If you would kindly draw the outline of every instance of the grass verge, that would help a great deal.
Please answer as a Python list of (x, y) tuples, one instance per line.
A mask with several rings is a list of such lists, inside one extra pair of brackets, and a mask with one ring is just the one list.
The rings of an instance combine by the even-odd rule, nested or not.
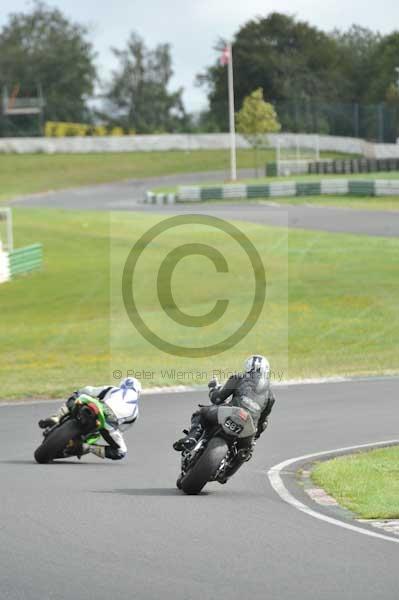
[(337, 500), (339, 504), (349, 509), (357, 515), (366, 519), (399, 519), (399, 446), (390, 448), (378, 449), (338, 458), (320, 463), (316, 466), (312, 473), (312, 479), (316, 484), (324, 489)]
[[(372, 374), (364, 365), (372, 365), (372, 373), (399, 372), (399, 334), (397, 258), (399, 250), (399, 240), (263, 227), (248, 223), (239, 224), (263, 257), (268, 277), (267, 301), (257, 327), (235, 347), (214, 357), (193, 360), (177, 358), (155, 349), (138, 334), (127, 321), (121, 301), (120, 276), (128, 252), (143, 232), (159, 221), (160, 216), (129, 213), (113, 213), (111, 224), (107, 213), (14, 209), (16, 245), (21, 246), (38, 241), (44, 244), (45, 266), (44, 271), (0, 285), (0, 311), (2, 322), (0, 333), (2, 398), (41, 397), (58, 397), (87, 382), (108, 382), (113, 369), (126, 370), (130, 368), (154, 372), (143, 385), (187, 383), (204, 383), (212, 368), (237, 369), (246, 355), (256, 351), (270, 355), (274, 369), (285, 378), (336, 375)], [(194, 229), (178, 235), (174, 232), (151, 246), (141, 265), (136, 287), (143, 318), (161, 335), (185, 345), (198, 339), (201, 343), (228, 332), (229, 328), (242, 320), (252, 293), (248, 278), (248, 265), (233, 246), (226, 243), (221, 249), (229, 265), (234, 265), (230, 273), (218, 273), (208, 259), (186, 257), (175, 269), (172, 283), (177, 305), (189, 314), (200, 315), (208, 312), (219, 298), (232, 297), (230, 321), (214, 330), (205, 327), (200, 331), (187, 327), (179, 328), (163, 313), (156, 296), (156, 274), (167, 250), (196, 239), (213, 246), (219, 242), (211, 231), (201, 235)], [(178, 376), (179, 370), (195, 374), (187, 380)], [(114, 274), (110, 280), (110, 263)]]
[(239, 199), (219, 200), (207, 200), (201, 201), (201, 203), (214, 204), (238, 204), (242, 205), (245, 201), (249, 204), (280, 205), (306, 205), (343, 208), (362, 210), (379, 211), (387, 211), (392, 212), (399, 211), (399, 196), (384, 197), (364, 196), (360, 197), (338, 196), (295, 196), (286, 198), (280, 197), (272, 198), (237, 200)]
[[(216, 150), (214, 151), (197, 151), (187, 152), (181, 151), (92, 154), (57, 154), (51, 155), (39, 154), (9, 155), (0, 153), (0, 200), (6, 200), (16, 196), (47, 191), (137, 178), (141, 178), (191, 172), (198, 172), (214, 170), (229, 170), (229, 151)], [(251, 168), (254, 164), (251, 150), (239, 150), (237, 157), (239, 168)], [(269, 150), (262, 153), (262, 162), (274, 159), (274, 151)]]
[[(230, 156), (228, 150), (186, 151), (87, 154), (30, 154), (18, 155), (0, 154), (0, 202), (21, 195), (129, 179), (150, 177), (182, 173), (201, 172), (225, 169), (227, 178), (230, 170)], [(252, 149), (237, 151), (237, 168), (254, 168), (254, 155)], [(260, 152), (259, 165), (275, 159), (275, 150), (267, 149)], [(331, 157), (336, 156), (330, 152)]]
[(351, 196), (307, 196), (305, 197), (273, 198), (265, 199), (264, 202), (275, 202), (279, 204), (292, 205), (301, 205), (326, 206), (361, 210), (382, 211), (399, 211), (399, 196), (382, 197), (368, 196), (357, 197)]

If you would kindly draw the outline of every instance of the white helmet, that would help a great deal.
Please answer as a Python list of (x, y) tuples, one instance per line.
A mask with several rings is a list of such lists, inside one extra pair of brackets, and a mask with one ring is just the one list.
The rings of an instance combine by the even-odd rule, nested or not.
[(245, 373), (258, 373), (267, 380), (270, 374), (270, 365), (268, 360), (264, 356), (258, 355), (251, 356), (245, 361), (244, 368)]
[(131, 389), (137, 393), (139, 396), (143, 388), (142, 387), (140, 381), (133, 377), (128, 377), (124, 379), (123, 380), (119, 387), (123, 390)]

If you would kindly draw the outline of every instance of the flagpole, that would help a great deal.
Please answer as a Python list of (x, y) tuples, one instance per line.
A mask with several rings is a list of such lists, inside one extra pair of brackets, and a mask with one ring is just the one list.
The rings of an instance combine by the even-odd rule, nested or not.
[(233, 69), (233, 60), (232, 45), (230, 42), (228, 45), (229, 58), (228, 63), (228, 84), (229, 106), (230, 137), (231, 166), (231, 180), (236, 182), (237, 178), (236, 157), (236, 144), (235, 123), (234, 100), (234, 92)]

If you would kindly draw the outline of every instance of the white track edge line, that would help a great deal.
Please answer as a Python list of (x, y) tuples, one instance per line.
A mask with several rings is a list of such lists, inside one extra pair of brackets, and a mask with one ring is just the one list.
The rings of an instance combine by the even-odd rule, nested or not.
[(310, 516), (333, 525), (371, 537), (395, 543), (399, 543), (399, 539), (365, 529), (326, 515), (315, 510), (307, 506), (294, 497), (288, 490), (282, 481), (281, 472), (286, 468), (294, 463), (323, 456), (330, 454), (338, 454), (364, 448), (370, 448), (399, 443), (399, 440), (389, 440), (385, 441), (359, 445), (335, 449), (302, 456), (286, 460), (272, 467), (267, 474), (271, 485), (277, 494), (288, 504)]

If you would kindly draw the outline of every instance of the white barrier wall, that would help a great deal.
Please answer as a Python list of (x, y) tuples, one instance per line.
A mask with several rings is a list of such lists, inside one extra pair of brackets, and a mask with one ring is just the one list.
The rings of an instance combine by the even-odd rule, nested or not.
[(9, 281), (10, 277), (9, 260), (8, 253), (4, 251), (2, 246), (2, 242), (0, 240), (0, 284)]
[(369, 151), (369, 144), (363, 140), (356, 138), (334, 136), (307, 134), (300, 134), (282, 133), (280, 134), (269, 134), (268, 138), (274, 148), (279, 143), (284, 147), (290, 147), (295, 148), (299, 140), (299, 146), (303, 148), (314, 150), (316, 137), (317, 138), (319, 150), (323, 151), (340, 152), (344, 153), (364, 155), (365, 151)]
[[(197, 134), (193, 135), (181, 134), (165, 134), (163, 135), (145, 135), (97, 137), (34, 138), (0, 138), (0, 152), (15, 153), (93, 153), (116, 152), (159, 151), (180, 150), (186, 151), (208, 149), (229, 149), (230, 139), (229, 134)], [(238, 135), (237, 144), (238, 148), (249, 148), (249, 143)]]
[[(177, 150), (184, 151), (214, 149), (228, 149), (230, 145), (230, 134), (165, 134), (163, 135), (140, 135), (117, 137), (76, 137), (54, 138), (0, 138), (0, 153), (89, 153), (159, 151)], [(317, 136), (320, 151), (328, 151), (362, 155), (368, 158), (399, 158), (399, 144), (374, 144), (356, 138), (309, 134), (300, 134), (300, 145), (305, 148), (313, 149)], [(268, 138), (271, 146), (276, 148), (279, 137), (284, 145), (296, 146), (297, 134), (283, 133), (281, 134), (270, 134)], [(237, 148), (250, 148), (248, 143), (242, 136), (237, 135)]]

